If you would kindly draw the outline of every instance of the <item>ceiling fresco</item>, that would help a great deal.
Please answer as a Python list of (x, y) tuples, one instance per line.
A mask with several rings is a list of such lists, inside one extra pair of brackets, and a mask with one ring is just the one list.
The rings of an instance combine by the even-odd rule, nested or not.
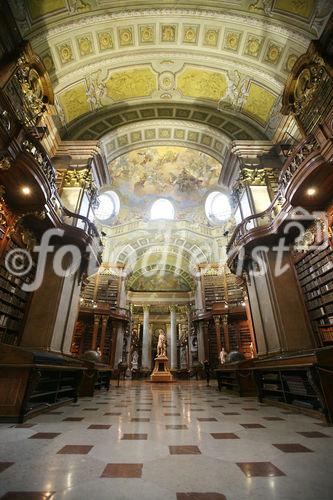
[(191, 209), (198, 206), (208, 189), (217, 185), (221, 170), (221, 164), (213, 158), (202, 152), (184, 147), (158, 146), (132, 151), (119, 157), (110, 163), (109, 168), (113, 188), (120, 194), (123, 203), (134, 208), (142, 208), (148, 206), (158, 197), (165, 197), (176, 203), (176, 207), (180, 210)]
[[(60, 134), (65, 138), (100, 139), (117, 126), (146, 120), (141, 111), (144, 106), (154, 109), (161, 105), (173, 112), (173, 117), (185, 107), (194, 116), (199, 105), (205, 110), (204, 116), (216, 113), (220, 116), (229, 139), (265, 137), (271, 139), (280, 123), (280, 100), (285, 81), (297, 58), (306, 51), (311, 40), (318, 37), (333, 7), (331, 0), (213, 0), (199, 1), (164, 0), (163, 3), (149, 0), (11, 0), (11, 6), (23, 36), (31, 42), (33, 48), (41, 57), (54, 85), (56, 109), (60, 117)], [(116, 113), (119, 106), (128, 107), (127, 112)], [(183, 119), (191, 122), (193, 117), (189, 116)], [(204, 118), (198, 122), (206, 123)]]
[(163, 272), (158, 272), (151, 276), (147, 280), (147, 276), (143, 275), (140, 276), (131, 281), (130, 286), (130, 291), (190, 291), (190, 287), (182, 277), (170, 272), (164, 270)]

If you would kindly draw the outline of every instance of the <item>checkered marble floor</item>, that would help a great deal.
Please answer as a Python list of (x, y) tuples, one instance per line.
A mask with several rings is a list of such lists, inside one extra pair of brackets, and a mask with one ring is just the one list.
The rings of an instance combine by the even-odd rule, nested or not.
[(119, 388), (113, 384), (109, 392), (100, 392), (93, 398), (81, 398), (78, 403), (63, 407), (32, 419), (21, 425), (0, 424), (0, 498), (8, 500), (76, 499), (147, 500), (275, 500), (328, 500), (332, 498), (333, 484), (333, 427), (327, 426), (319, 420), (272, 406), (259, 404), (255, 398), (240, 398), (223, 391), (219, 393), (214, 382), (210, 388), (202, 382), (186, 382), (170, 384), (152, 384), (145, 382), (122, 382)]

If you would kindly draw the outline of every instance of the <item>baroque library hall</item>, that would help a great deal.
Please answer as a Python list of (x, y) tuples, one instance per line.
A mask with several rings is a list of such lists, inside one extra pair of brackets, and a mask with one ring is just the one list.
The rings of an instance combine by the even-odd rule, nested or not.
[(333, 489), (333, 0), (41, 0), (0, 0), (0, 500), (332, 500)]

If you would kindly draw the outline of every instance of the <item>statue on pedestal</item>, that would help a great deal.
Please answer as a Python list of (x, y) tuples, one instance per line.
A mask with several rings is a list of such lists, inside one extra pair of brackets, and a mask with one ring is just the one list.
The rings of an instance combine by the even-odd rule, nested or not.
[(157, 356), (155, 359), (155, 365), (152, 373), (150, 377), (151, 382), (172, 382), (173, 378), (171, 374), (168, 366), (167, 349), (167, 345), (165, 332), (161, 329), (157, 330), (158, 335), (157, 352)]
[(158, 332), (159, 334), (157, 348), (157, 357), (166, 357), (167, 353), (166, 338), (165, 332), (161, 329), (159, 329)]

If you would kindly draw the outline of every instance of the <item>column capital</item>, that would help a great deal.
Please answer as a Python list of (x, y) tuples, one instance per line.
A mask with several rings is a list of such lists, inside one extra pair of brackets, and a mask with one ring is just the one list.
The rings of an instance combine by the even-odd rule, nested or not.
[(101, 315), (94, 315), (94, 322), (95, 324), (99, 323), (101, 319)]
[(216, 326), (220, 326), (221, 322), (221, 317), (218, 315), (214, 315), (213, 318), (215, 325)]
[(176, 305), (173, 305), (169, 306), (169, 311), (171, 312), (175, 312), (177, 311), (177, 307)]
[(145, 312), (149, 312), (150, 308), (150, 305), (143, 305), (143, 311)]

